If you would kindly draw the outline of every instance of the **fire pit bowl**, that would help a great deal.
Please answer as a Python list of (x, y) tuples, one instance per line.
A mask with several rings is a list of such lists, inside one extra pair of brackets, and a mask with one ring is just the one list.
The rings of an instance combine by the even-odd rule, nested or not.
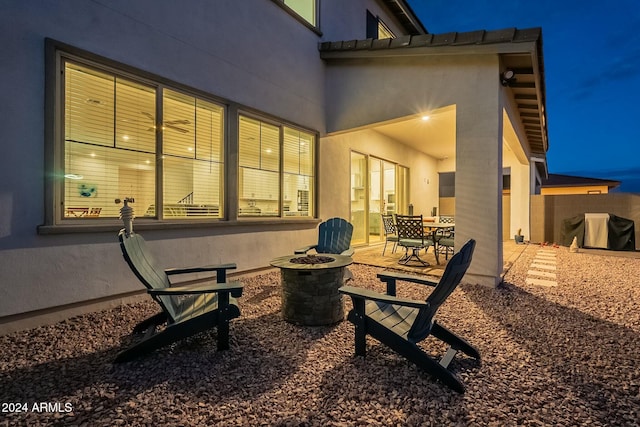
[(281, 272), (282, 296), (282, 313), (285, 320), (294, 324), (308, 326), (316, 326), (333, 324), (344, 320), (344, 308), (342, 297), (338, 290), (343, 284), (345, 268), (353, 262), (351, 257), (331, 254), (332, 255), (283, 256), (272, 260), (270, 265), (280, 268)]
[(307, 255), (305, 256), (295, 257), (290, 259), (290, 263), (301, 264), (322, 264), (332, 262), (336, 259), (326, 256), (316, 255)]

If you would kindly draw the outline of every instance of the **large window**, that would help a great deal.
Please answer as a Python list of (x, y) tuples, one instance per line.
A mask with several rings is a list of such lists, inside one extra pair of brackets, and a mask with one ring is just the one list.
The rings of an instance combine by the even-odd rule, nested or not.
[[(229, 140), (227, 109), (242, 111), (243, 107), (230, 101), (220, 101), (214, 96), (146, 72), (75, 49), (50, 43), (52, 60), (47, 71), (47, 117), (51, 117), (51, 136), (47, 138), (46, 222), (44, 226), (111, 226), (119, 217), (122, 204), (114, 201), (132, 197), (136, 217), (149, 223), (168, 221), (193, 222), (235, 220), (239, 217), (297, 218), (304, 219), (314, 218), (316, 194), (315, 165), (316, 133), (256, 112), (240, 114), (232, 126), (237, 139)], [(233, 212), (225, 208), (224, 201), (232, 200)], [(233, 164), (224, 164), (228, 152)]]
[(266, 122), (262, 120), (246, 116), (240, 116), (239, 131), (239, 199), (238, 216), (295, 216), (306, 217), (313, 216), (314, 186), (314, 160), (315, 138), (313, 134), (279, 124)]
[(120, 74), (109, 69), (64, 58), (61, 62), (64, 77), (61, 82), (64, 142), (60, 164), (64, 170), (60, 200), (62, 219), (118, 218), (120, 206), (114, 203), (115, 198), (133, 197), (136, 216), (163, 218), (222, 218), (224, 108), (216, 103), (167, 87), (155, 82)]

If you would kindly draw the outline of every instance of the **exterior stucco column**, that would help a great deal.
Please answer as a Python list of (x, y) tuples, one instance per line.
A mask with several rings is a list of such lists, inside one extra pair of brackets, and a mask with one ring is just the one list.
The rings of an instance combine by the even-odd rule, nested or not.
[(456, 247), (460, 247), (468, 238), (474, 238), (477, 242), (471, 266), (463, 282), (482, 284), (488, 286), (496, 286), (500, 283), (503, 266), (502, 229), (502, 151), (503, 117), (496, 69), (484, 73), (487, 81), (477, 85), (467, 102), (457, 104), (456, 133), (456, 180), (455, 184), (456, 224)]
[(523, 165), (518, 163), (511, 166), (511, 223), (510, 238), (520, 229), (526, 240), (530, 240), (531, 236), (530, 225), (530, 170), (535, 168), (527, 164)]

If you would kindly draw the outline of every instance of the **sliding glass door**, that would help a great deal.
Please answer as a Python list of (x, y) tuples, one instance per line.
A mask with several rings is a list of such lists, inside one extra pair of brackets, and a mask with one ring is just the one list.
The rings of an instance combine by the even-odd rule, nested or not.
[(367, 209), (366, 191), (367, 179), (366, 155), (351, 151), (351, 222), (354, 227), (352, 239), (352, 245), (367, 244), (366, 231), (367, 222), (365, 216)]
[(408, 205), (408, 168), (396, 164), (382, 159), (351, 151), (351, 222), (355, 228), (352, 239), (352, 244), (359, 245), (384, 241), (384, 233), (381, 214), (405, 213)]
[(370, 157), (369, 166), (370, 175), (369, 186), (369, 213), (368, 217), (369, 221), (368, 229), (369, 237), (369, 243), (374, 243), (384, 241), (384, 232), (381, 218), (381, 214), (392, 214), (396, 213), (396, 164), (373, 157)]

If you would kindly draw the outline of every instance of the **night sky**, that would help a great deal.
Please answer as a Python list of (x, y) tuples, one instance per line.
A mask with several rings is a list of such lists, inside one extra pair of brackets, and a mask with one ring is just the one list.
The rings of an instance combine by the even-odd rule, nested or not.
[(640, 0), (623, 0), (615, 2), (563, 0), (508, 1), (470, 0), (406, 0), (430, 33), (462, 32), (477, 30), (494, 30), (513, 27), (522, 28), (542, 27), (549, 139), (548, 164), (550, 173), (554, 173), (623, 181), (619, 191), (640, 193), (640, 87)]

